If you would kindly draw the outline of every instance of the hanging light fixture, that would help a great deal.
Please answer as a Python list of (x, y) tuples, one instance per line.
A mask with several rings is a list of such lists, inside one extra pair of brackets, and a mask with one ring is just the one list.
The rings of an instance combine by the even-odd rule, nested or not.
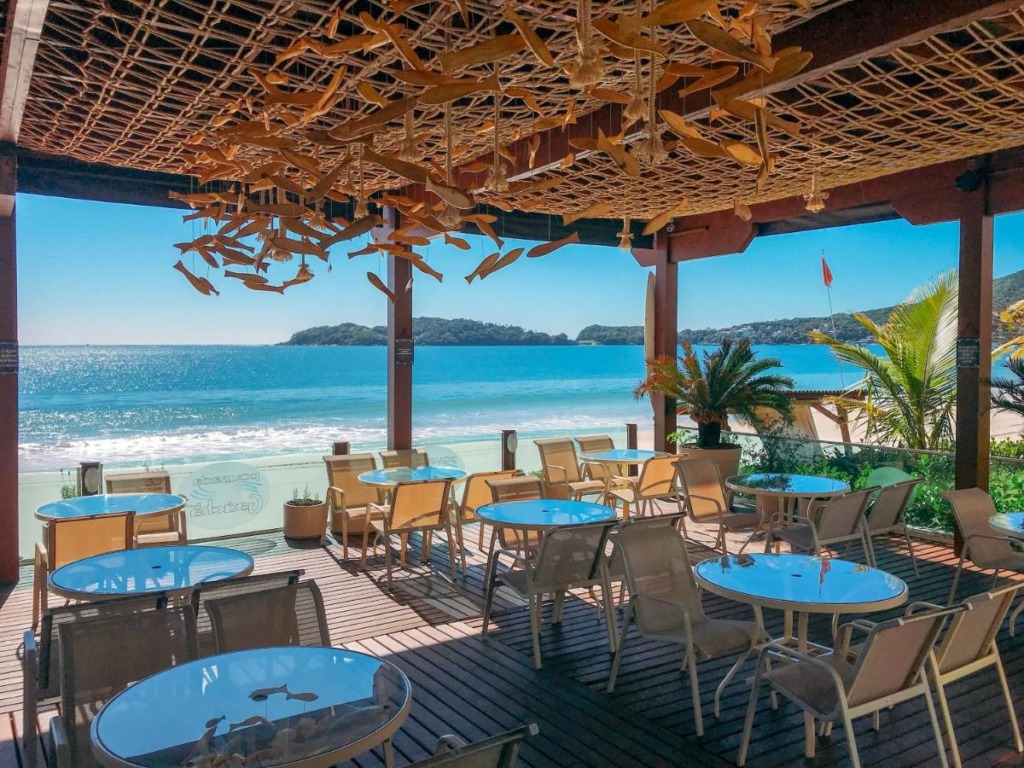
[(803, 195), (803, 198), (806, 202), (806, 210), (812, 213), (818, 213), (825, 209), (825, 201), (829, 196), (829, 192), (821, 190), (820, 185), (819, 174), (813, 173), (812, 178), (811, 192)]

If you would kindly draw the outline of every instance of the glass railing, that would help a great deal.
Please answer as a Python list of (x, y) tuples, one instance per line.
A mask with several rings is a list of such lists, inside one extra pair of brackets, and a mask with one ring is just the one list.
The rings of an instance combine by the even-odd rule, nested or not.
[[(913, 527), (950, 534), (954, 527), (953, 512), (941, 493), (954, 489), (955, 469), (955, 455), (949, 452), (914, 450), (874, 445), (842, 443), (817, 440), (732, 433), (725, 438), (742, 446), (741, 472), (774, 472), (828, 476), (848, 482), (854, 489), (864, 487), (871, 472), (878, 467), (894, 467), (925, 480), (917, 488), (907, 512), (907, 523)], [(992, 457), (990, 461), (990, 492), (999, 512), (1024, 511), (1024, 459)], [(696, 429), (682, 429), (688, 440), (696, 437)]]

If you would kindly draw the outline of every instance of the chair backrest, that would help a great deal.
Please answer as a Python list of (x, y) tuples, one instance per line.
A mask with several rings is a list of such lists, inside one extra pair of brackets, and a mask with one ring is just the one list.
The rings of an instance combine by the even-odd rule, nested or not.
[(907, 507), (912, 498), (916, 486), (922, 482), (924, 478), (912, 478), (908, 480), (888, 485), (884, 485), (880, 488), (867, 516), (868, 527), (872, 530), (882, 530), (902, 524)]
[(405, 449), (401, 450), (392, 450), (380, 451), (380, 455), (382, 460), (383, 468), (407, 467), (414, 468), (429, 466), (429, 461), (428, 454), (422, 449)]
[(50, 520), (46, 526), (47, 565), (50, 571), (74, 561), (100, 554), (132, 548), (135, 512), (122, 512), (84, 517)]
[(59, 629), (61, 652), (61, 711), (71, 755), (71, 764), (79, 768), (97, 765), (90, 746), (89, 727), (104, 703), (131, 684), (165, 669), (197, 658), (194, 620), (189, 605), (161, 610), (136, 612), (107, 618), (61, 624)]
[(123, 493), (163, 493), (168, 494), (172, 493), (169, 473), (165, 471), (151, 471), (147, 472), (104, 473), (105, 486), (106, 494)]
[[(380, 501), (377, 487), (361, 483), (358, 479), (359, 474), (377, 469), (376, 457), (369, 453), (324, 456), (329, 488), (340, 488), (344, 493), (344, 507), (358, 508)], [(333, 507), (339, 509), (342, 505), (342, 497), (335, 492), (328, 490), (327, 496)]]
[(683, 502), (688, 515), (696, 521), (717, 519), (720, 513), (727, 513), (729, 509), (725, 488), (718, 464), (712, 459), (700, 458), (688, 459), (684, 458), (674, 462), (678, 472), (680, 488), (683, 494)]
[(1015, 584), (996, 591), (986, 592), (969, 597), (959, 604), (967, 610), (954, 614), (935, 650), (936, 662), (941, 673), (953, 671), (982, 658), (990, 654), (998, 631), (1021, 585)]
[(497, 480), (509, 479), (517, 476), (517, 470), (504, 470), (500, 471), (477, 472), (471, 475), (466, 479), (460, 509), (461, 514), (463, 519), (471, 519), (477, 507), (491, 503), (493, 499), (490, 482)]
[(217, 654), (272, 646), (330, 646), (330, 638), (321, 594), (315, 582), (308, 580), (303, 582), (283, 585), (206, 601), (205, 605), (213, 630), (214, 644)]
[(958, 608), (930, 612), (907, 618), (898, 618), (876, 624), (871, 630), (858, 656), (847, 691), (848, 703), (852, 707), (893, 695), (915, 684), (921, 669), (947, 616), (962, 609)]
[(549, 486), (562, 486), (566, 483), (581, 481), (581, 477), (578, 458), (571, 438), (550, 438), (533, 441), (538, 449), (542, 466), (544, 482)]
[(666, 605), (666, 601), (679, 606), (688, 612), (694, 625), (705, 618), (690, 565), (684, 537), (675, 528), (678, 515), (632, 521), (625, 523), (610, 537), (622, 557), (630, 599), (637, 627), (642, 634), (657, 635), (669, 626), (678, 625), (680, 613)]
[[(942, 494), (952, 505), (957, 525), (965, 539), (971, 536), (980, 534), (986, 537), (992, 537), (996, 535), (988, 524), (989, 518), (998, 512), (989, 494), (979, 488), (970, 488), (946, 492)], [(981, 538), (968, 542), (970, 560), (980, 567), (989, 567), (988, 563), (996, 563), (1012, 558), (1014, 553), (1008, 542), (996, 540), (992, 538)]]
[(302, 574), (301, 569), (281, 572), (246, 576), (214, 582), (194, 590), (192, 594), (192, 607), (197, 625), (198, 648), (201, 659), (217, 653), (213, 627), (205, 604), (209, 601), (251, 593), (257, 593), (277, 587), (298, 584)]
[(853, 535), (860, 532), (863, 519), (871, 494), (877, 489), (870, 488), (849, 492), (833, 498), (818, 506), (813, 518), (819, 540), (824, 541)]
[(609, 532), (616, 524), (612, 522), (550, 528), (545, 533), (532, 574), (532, 593), (553, 591), (573, 585), (584, 584), (595, 579), (605, 553), (605, 545)]
[(441, 527), (445, 521), (451, 482), (450, 478), (433, 480), (402, 482), (397, 484), (393, 489), (389, 515), (389, 523), (391, 530)]
[(677, 473), (675, 456), (652, 457), (645, 461), (641, 470), (637, 486), (637, 495), (642, 498), (662, 498), (670, 496), (676, 493), (676, 483)]
[[(493, 503), (530, 500), (543, 498), (543, 484), (541, 479), (533, 475), (526, 475), (509, 478), (501, 478), (486, 481), (492, 495), (491, 499)], [(540, 536), (538, 532), (532, 531), (525, 532), (518, 529), (497, 526), (499, 541), (502, 547), (511, 550), (520, 550), (524, 547), (534, 547), (539, 544)]]
[[(519, 749), (523, 740), (527, 737), (539, 733), (537, 725), (533, 723), (471, 744), (460, 746), (438, 754), (425, 760), (411, 764), (406, 768), (494, 768), (511, 768), (515, 766)], [(441, 744), (445, 744), (445, 737), (441, 738)]]
[(613, 450), (615, 446), (612, 438), (608, 435), (589, 435), (576, 437), (575, 440), (579, 448), (580, 453), (596, 452), (601, 451)]
[(913, 479), (911, 475), (902, 470), (895, 467), (883, 466), (875, 469), (871, 471), (865, 481), (865, 486), (878, 486), (885, 487), (907, 481)]

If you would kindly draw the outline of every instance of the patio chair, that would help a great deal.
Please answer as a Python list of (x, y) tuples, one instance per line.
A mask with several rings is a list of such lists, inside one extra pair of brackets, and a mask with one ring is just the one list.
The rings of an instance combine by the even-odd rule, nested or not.
[(705, 614), (688, 558), (685, 539), (674, 527), (673, 517), (628, 521), (610, 537), (624, 565), (629, 598), (607, 687), (609, 693), (614, 691), (630, 623), (635, 621), (638, 632), (643, 637), (685, 645), (682, 667), (688, 671), (697, 736), (704, 735), (698, 673), (697, 660), (708, 660), (736, 653), (741, 654), (716, 689), (714, 700), (714, 714), (718, 716), (721, 693), (753, 652), (769, 639), (758, 622), (709, 618)]
[[(535, 500), (543, 498), (543, 484), (540, 478), (533, 475), (527, 475), (504, 479), (487, 480), (487, 484), (492, 492), (492, 503), (515, 501)], [(527, 554), (534, 557), (540, 542), (540, 534), (535, 531), (524, 531), (514, 528), (496, 526), (500, 548), (516, 554)]]
[(359, 474), (377, 469), (376, 459), (369, 453), (324, 456), (329, 486), (325, 495), (329, 504), (330, 524), (330, 531), (341, 539), (344, 560), (348, 558), (348, 537), (350, 531), (363, 536), (368, 523), (367, 512), (369, 503), (381, 503), (380, 493), (377, 487), (361, 483), (358, 479)]
[(107, 618), (61, 624), (59, 628), (61, 667), (61, 714), (50, 719), (50, 737), (58, 768), (83, 768), (99, 765), (92, 753), (90, 735), (91, 722), (104, 704), (131, 684), (162, 670), (197, 658), (195, 627), (190, 606), (134, 612)]
[(757, 532), (763, 528), (763, 518), (760, 512), (752, 513), (738, 513), (732, 511), (730, 495), (725, 486), (717, 463), (713, 459), (698, 458), (676, 460), (675, 465), (677, 470), (683, 508), (690, 520), (699, 524), (718, 524), (716, 544), (727, 555), (726, 533), (751, 532), (750, 536), (740, 549), (740, 555)]
[(44, 529), (44, 543), (37, 543), (35, 548), (32, 614), (32, 628), (37, 627), (40, 615), (47, 610), (48, 602), (48, 576), (56, 569), (71, 562), (104, 553), (132, 548), (135, 512), (114, 513), (84, 517), (49, 520)]
[[(494, 593), (498, 585), (503, 584), (527, 599), (529, 605), (535, 669), (541, 669), (541, 653), (540, 642), (542, 601), (545, 593), (555, 594), (551, 622), (560, 624), (565, 593), (570, 589), (601, 586), (609, 648), (615, 650), (615, 617), (604, 547), (613, 522), (582, 525), (550, 528), (545, 532), (536, 560), (514, 555), (506, 551), (495, 552), (489, 567), (483, 616), (482, 636), (487, 637)], [(498, 573), (498, 554), (511, 555), (513, 565), (506, 571)]]
[(907, 507), (913, 496), (916, 486), (923, 482), (923, 478), (914, 478), (909, 480), (881, 487), (865, 517), (866, 531), (872, 544), (871, 553), (874, 560), (873, 565), (877, 565), (877, 560), (874, 556), (873, 542), (877, 538), (894, 534), (901, 534), (905, 539), (916, 576), (920, 575), (910, 536), (904, 519)]
[(392, 504), (385, 506), (370, 504), (368, 509), (376, 516), (380, 516), (380, 521), (372, 518), (364, 536), (361, 566), (365, 571), (369, 536), (372, 529), (376, 537), (374, 545), (382, 539), (384, 544), (388, 590), (392, 588), (392, 547), (390, 539), (392, 535), (399, 534), (401, 541), (398, 566), (404, 568), (405, 564), (408, 535), (413, 532), (420, 532), (423, 538), (421, 546), (421, 563), (429, 560), (429, 540), (435, 531), (443, 531), (446, 535), (449, 548), (449, 561), (451, 580), (455, 581), (456, 556), (448, 509), (448, 502), (451, 482), (450, 478), (424, 481), (400, 482), (393, 488)]
[[(612, 464), (583, 462), (583, 479), (601, 480), (608, 487), (621, 484), (627, 479), (623, 466)], [(576, 436), (575, 441), (579, 449), (580, 454), (613, 450), (615, 446), (612, 438), (607, 435)]]
[(400, 467), (417, 468), (430, 465), (428, 454), (424, 449), (403, 449), (401, 450), (390, 450), (380, 451), (382, 465), (384, 469)]
[[(989, 494), (977, 487), (946, 492), (941, 495), (951, 503), (958, 528), (965, 539), (946, 604), (952, 605), (965, 560), (969, 560), (977, 568), (994, 571), (992, 586), (996, 585), (1001, 570), (1024, 571), (1024, 554), (1014, 547), (1018, 544), (1013, 539), (996, 535), (988, 525), (989, 518), (998, 513)], [(1017, 608), (1010, 618), (1010, 634), (1014, 635), (1014, 624), (1021, 609)]]
[(38, 636), (31, 630), (25, 631), (22, 659), (23, 685), (22, 710), (23, 746), (26, 768), (36, 768), (38, 764), (37, 716), (40, 705), (56, 704), (59, 700), (61, 676), (59, 630), (60, 625), (106, 618), (139, 611), (154, 610), (166, 607), (168, 600), (167, 594), (162, 593), (135, 598), (122, 598), (49, 608), (42, 616)]
[(304, 572), (300, 569), (286, 571), (246, 576), (213, 582), (192, 591), (191, 603), (197, 626), (197, 642), (200, 659), (217, 653), (213, 633), (213, 627), (205, 607), (207, 601), (298, 583)]
[[(996, 591), (983, 593), (966, 598), (958, 606), (966, 609), (952, 615), (929, 659), (927, 672), (936, 691), (950, 746), (954, 768), (961, 768), (961, 760), (948, 701), (945, 690), (946, 685), (975, 674), (990, 667), (995, 667), (1006, 706), (1017, 752), (1024, 753), (1024, 748), (1012, 698), (996, 641), (996, 636), (1021, 585), (1016, 584)], [(906, 615), (912, 615), (922, 608), (942, 610), (942, 606), (926, 603), (915, 603), (908, 607)]]
[[(828, 724), (840, 719), (844, 727), (853, 768), (861, 768), (852, 721), (872, 713), (875, 729), (879, 727), (878, 710), (923, 696), (926, 703), (941, 766), (948, 767), (937, 716), (924, 668), (936, 638), (947, 615), (963, 609), (949, 609), (909, 618), (898, 618), (873, 625), (853, 663), (845, 649), (852, 628), (849, 623), (840, 628), (839, 637), (843, 639), (831, 655), (811, 655), (786, 646), (783, 640), (772, 641), (760, 650), (737, 762), (738, 767), (745, 764), (759, 698), (764, 683), (774, 693), (780, 693), (798, 705), (804, 712), (806, 758), (814, 758), (816, 743), (816, 719)], [(772, 660), (781, 658), (785, 663), (773, 665)]]
[(617, 506), (620, 501), (622, 506), (622, 517), (627, 520), (630, 516), (630, 505), (635, 505), (640, 516), (657, 514), (657, 508), (655, 502), (660, 500), (674, 502), (678, 510), (682, 511), (676, 480), (677, 473), (675, 465), (676, 460), (674, 456), (653, 457), (644, 462), (639, 476), (626, 481), (627, 487), (609, 489), (609, 500), (612, 506)]
[(784, 541), (795, 551), (816, 555), (835, 544), (846, 543), (848, 552), (851, 542), (859, 541), (863, 547), (866, 564), (874, 565), (874, 558), (864, 518), (870, 497), (877, 489), (867, 488), (859, 491), (849, 492), (809, 506), (806, 516), (794, 515), (791, 523), (784, 521), (781, 515), (777, 514), (772, 517), (766, 538), (765, 552), (770, 552), (772, 544), (777, 541)]
[(545, 497), (580, 500), (584, 495), (604, 495), (607, 487), (603, 480), (584, 479), (573, 442), (568, 437), (535, 440), (540, 456)]
[(298, 582), (206, 600), (204, 604), (212, 626), (215, 654), (274, 646), (331, 646), (330, 637), (321, 593), (314, 580)]
[(531, 724), (467, 745), (464, 741), (453, 735), (446, 735), (439, 738), (435, 751), (435, 756), (408, 765), (407, 768), (514, 768), (522, 741), (527, 737), (537, 735), (539, 731), (537, 724)]
[(492, 502), (492, 491), (489, 482), (494, 480), (509, 479), (517, 476), (519, 470), (501, 470), (475, 473), (467, 477), (464, 485), (462, 499), (455, 509), (456, 521), (456, 538), (460, 553), (463, 576), (465, 576), (466, 568), (462, 527), (473, 522), (479, 522), (479, 531), (478, 550), (483, 552), (484, 532), (485, 524), (480, 522), (475, 513), (476, 508)]
[[(135, 547), (187, 544), (187, 517), (184, 506), (166, 513), (149, 514), (137, 516), (135, 521), (134, 540)], [(150, 471), (144, 472), (104, 473), (105, 490), (106, 494), (131, 493), (172, 493), (169, 473), (165, 471)]]

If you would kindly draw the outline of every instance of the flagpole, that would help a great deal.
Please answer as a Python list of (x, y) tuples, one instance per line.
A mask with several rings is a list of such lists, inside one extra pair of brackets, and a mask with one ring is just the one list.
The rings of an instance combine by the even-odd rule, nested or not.
[[(826, 288), (830, 322), (833, 333), (833, 338), (837, 338), (837, 332), (834, 320), (834, 314), (831, 295), (831, 273), (829, 269), (827, 273), (828, 279), (823, 280)], [(842, 387), (845, 391), (845, 379), (841, 364), (837, 358), (837, 367), (840, 377)], [(823, 279), (827, 269), (824, 251), (822, 248), (821, 254), (821, 258), (823, 269)]]

